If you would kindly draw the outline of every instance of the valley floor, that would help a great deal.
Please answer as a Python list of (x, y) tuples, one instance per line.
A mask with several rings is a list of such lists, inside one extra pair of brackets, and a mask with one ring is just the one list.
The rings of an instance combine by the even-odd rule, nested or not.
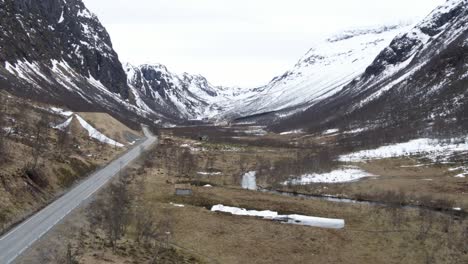
[[(123, 226), (125, 230), (118, 239), (112, 241), (108, 234), (109, 225), (96, 218), (96, 212), (101, 212), (97, 205), (112, 207), (112, 196), (105, 190), (88, 206), (76, 212), (25, 254), (18, 263), (55, 263), (72, 256), (76, 263), (319, 263), (466, 263), (468, 259), (468, 218), (462, 208), (467, 208), (466, 179), (453, 177), (457, 174), (448, 170), (452, 165), (439, 164), (419, 166), (417, 161), (405, 158), (380, 160), (352, 165), (374, 175), (357, 181), (341, 183), (318, 183), (297, 186), (281, 184), (304, 170), (325, 171), (348, 165), (335, 162), (334, 151), (327, 149), (330, 155), (324, 156), (325, 149), (319, 145), (301, 149), (283, 144), (276, 135), (251, 136), (234, 136), (237, 141), (227, 140), (233, 136), (217, 132), (207, 141), (199, 141), (199, 134), (187, 130), (202, 131), (201, 127), (177, 130), (162, 131), (162, 142), (126, 173), (128, 207)], [(237, 216), (211, 211), (212, 207), (219, 204), (253, 210), (269, 210), (284, 214), (296, 214), (346, 220), (344, 229), (328, 229), (289, 224), (247, 216)], [(380, 204), (360, 203), (346, 203), (321, 199), (311, 199), (242, 189), (243, 174), (254, 170), (258, 187), (306, 194), (325, 195), (375, 201)], [(175, 188), (192, 190), (193, 196), (175, 196)], [(319, 159), (321, 166), (310, 167)], [(270, 136), (276, 140), (266, 140)], [(416, 207), (404, 207), (411, 204)]]

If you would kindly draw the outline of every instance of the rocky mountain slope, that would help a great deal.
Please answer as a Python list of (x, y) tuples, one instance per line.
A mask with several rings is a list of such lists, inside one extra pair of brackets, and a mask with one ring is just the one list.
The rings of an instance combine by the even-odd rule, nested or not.
[(252, 91), (247, 89), (235, 88), (217, 87), (210, 84), (206, 78), (200, 75), (192, 75), (187, 73), (177, 74), (169, 71), (165, 66), (160, 64), (152, 65), (142, 65), (137, 67), (126, 63), (125, 68), (128, 78), (128, 85), (135, 93), (141, 95), (136, 98), (137, 105), (144, 105), (152, 109), (157, 109), (158, 112), (170, 117), (178, 119), (195, 120), (212, 119), (222, 114), (228, 109), (234, 107), (234, 101), (238, 100), (249, 95)]
[(154, 113), (137, 106), (134, 99), (137, 95), (127, 86), (126, 75), (116, 53), (113, 49), (109, 35), (96, 16), (86, 8), (81, 0), (48, 0), (38, 1), (16, 0), (1, 0), (0, 8), (0, 88), (20, 96), (66, 106), (77, 111), (83, 110), (106, 111), (126, 121), (136, 121), (143, 118), (156, 119)]
[(396, 37), (380, 53), (365, 71), (342, 90), (317, 104), (312, 105), (306, 112), (296, 115), (276, 128), (289, 129), (293, 127), (301, 127), (316, 130), (340, 127), (351, 130), (358, 128), (365, 129), (390, 128), (410, 130), (412, 135), (424, 133), (466, 131), (468, 122), (467, 118), (468, 108), (466, 97), (468, 93), (468, 64), (468, 26), (468, 6), (466, 0), (450, 0), (437, 8), (421, 22), (407, 32)]
[(230, 107), (233, 99), (245, 94), (238, 88), (213, 87), (203, 76), (184, 73), (179, 75), (170, 72), (162, 65), (144, 65), (137, 67), (126, 65), (125, 70), (112, 46), (111, 39), (97, 17), (88, 10), (81, 0), (51, 0), (37, 1), (15, 0), (2, 0), (0, 6), (0, 88), (19, 96), (64, 106), (76, 111), (105, 111), (127, 122), (134, 123), (143, 122), (167, 125), (188, 123), (186, 121), (207, 119), (218, 115)]

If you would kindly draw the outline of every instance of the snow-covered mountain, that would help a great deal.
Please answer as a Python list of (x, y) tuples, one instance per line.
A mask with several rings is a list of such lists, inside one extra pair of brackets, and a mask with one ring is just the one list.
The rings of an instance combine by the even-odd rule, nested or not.
[(61, 105), (76, 111), (105, 111), (117, 117), (121, 120), (133, 123), (143, 122), (173, 124), (182, 124), (189, 120), (203, 120), (219, 115), (231, 106), (231, 101), (246, 94), (239, 88), (214, 87), (204, 77), (197, 75), (171, 73), (162, 65), (144, 65), (137, 67), (129, 65), (124, 68), (112, 46), (110, 37), (98, 18), (87, 9), (81, 0), (48, 0), (38, 1), (16, 0), (0, 0), (0, 89), (4, 89), (19, 96)]
[(388, 45), (395, 36), (410, 27), (402, 25), (393, 25), (374, 28), (345, 31), (327, 38), (310, 50), (293, 68), (282, 75), (275, 78), (267, 85), (256, 89), (257, 92), (237, 106), (231, 114), (243, 116), (281, 110), (300, 106), (307, 107), (313, 104), (331, 96), (339, 91), (352, 80), (364, 72), (383, 48)]
[(232, 106), (234, 101), (245, 95), (242, 88), (233, 88), (219, 87), (211, 85), (206, 78), (200, 75), (192, 75), (187, 73), (177, 74), (169, 71), (166, 66), (160, 64), (135, 66), (126, 63), (125, 68), (128, 79), (128, 83), (132, 90), (137, 91), (134, 93), (140, 96), (136, 98), (137, 104), (144, 108), (154, 109), (163, 114), (175, 118), (193, 120), (197, 120), (210, 119), (221, 114)]
[(148, 121), (155, 119), (149, 112), (136, 106), (126, 81), (126, 75), (116, 53), (113, 49), (109, 35), (96, 16), (87, 9), (81, 0), (43, 0), (39, 1), (17, 0), (1, 0), (0, 5), (0, 88), (21, 96), (62, 105), (75, 110), (98, 111), (107, 111), (120, 119), (136, 123), (143, 117)]
[(466, 0), (449, 0), (444, 4), (438, 7), (422, 21), (406, 32), (397, 36), (377, 56), (363, 74), (354, 79), (345, 88), (317, 104), (313, 105), (305, 112), (297, 115), (282, 124), (282, 127), (300, 126), (315, 129), (329, 128), (339, 126), (352, 128), (357, 127), (395, 127), (408, 129), (410, 123), (413, 130), (423, 133), (443, 126), (448, 133), (456, 130), (465, 131), (468, 127), (468, 99), (468, 41), (468, 4)]
[(466, 124), (468, 72), (468, 21), (467, 0), (449, 0), (435, 10), (423, 21), (415, 26), (387, 26), (347, 31), (327, 38), (310, 50), (293, 68), (264, 86), (252, 89), (217, 87), (210, 84), (203, 76), (171, 73), (164, 65), (122, 66), (106, 31), (96, 16), (88, 11), (81, 0), (0, 0), (0, 88), (20, 96), (65, 106), (76, 111), (105, 111), (124, 121), (136, 124), (141, 122), (182, 124), (190, 120), (213, 120), (252, 116), (264, 118), (268, 122), (288, 119), (279, 126), (317, 129), (367, 125), (392, 126), (415, 121), (420, 129), (441, 119), (460, 125)]

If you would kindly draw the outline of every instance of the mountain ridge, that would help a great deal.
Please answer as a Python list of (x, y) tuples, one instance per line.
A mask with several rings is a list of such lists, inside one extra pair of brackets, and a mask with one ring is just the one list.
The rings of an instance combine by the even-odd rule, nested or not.
[(357, 127), (404, 128), (405, 124), (412, 123), (412, 135), (435, 132), (435, 124), (444, 124), (448, 132), (463, 131), (467, 126), (467, 120), (463, 113), (467, 110), (466, 96), (467, 92), (465, 86), (468, 82), (467, 75), (468, 68), (466, 63), (468, 46), (465, 40), (468, 35), (468, 30), (465, 25), (467, 21), (467, 2), (463, 0), (450, 0), (438, 7), (428, 16), (409, 31), (394, 38), (388, 47), (384, 48), (364, 73), (349, 84), (340, 92), (320, 104), (311, 106), (308, 110), (283, 123), (282, 127), (298, 126), (302, 124), (312, 130), (316, 130), (340, 126)]

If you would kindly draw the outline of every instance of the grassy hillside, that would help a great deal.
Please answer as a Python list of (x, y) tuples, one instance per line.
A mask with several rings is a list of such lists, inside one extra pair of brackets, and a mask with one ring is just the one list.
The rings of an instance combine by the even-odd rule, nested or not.
[[(52, 128), (64, 122), (67, 117), (51, 110), (51, 106), (18, 98), (2, 92), (0, 96), (1, 107), (0, 118), (0, 232), (5, 232), (10, 227), (49, 203), (75, 183), (102, 165), (106, 163), (124, 151), (128, 147), (118, 148), (100, 142), (90, 138), (88, 132), (75, 122), (62, 130)], [(116, 135), (130, 135), (134, 140), (141, 135), (139, 132), (133, 131), (112, 119), (108, 117), (113, 133), (109, 137)], [(97, 121), (103, 114), (86, 114), (86, 118)]]

